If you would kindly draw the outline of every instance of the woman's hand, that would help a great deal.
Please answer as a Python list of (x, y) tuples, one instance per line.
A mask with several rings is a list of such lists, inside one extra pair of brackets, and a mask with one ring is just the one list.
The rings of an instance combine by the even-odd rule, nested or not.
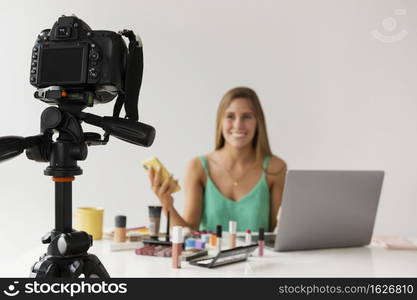
[(179, 181), (173, 179), (172, 175), (168, 178), (161, 182), (161, 170), (159, 169), (155, 171), (151, 166), (148, 173), (150, 181), (151, 186), (153, 191), (159, 199), (162, 205), (166, 210), (170, 210), (173, 205), (173, 199), (172, 195)]

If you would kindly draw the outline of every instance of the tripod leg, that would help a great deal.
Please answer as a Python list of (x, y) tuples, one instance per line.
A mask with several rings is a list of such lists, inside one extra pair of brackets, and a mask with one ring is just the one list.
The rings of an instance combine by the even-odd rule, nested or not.
[(60, 277), (60, 274), (58, 266), (53, 262), (49, 260), (42, 260), (41, 258), (41, 260), (35, 263), (32, 267), (30, 275), (31, 278), (45, 278)]
[(85, 275), (85, 278), (110, 278), (110, 276), (101, 262), (96, 256), (92, 254), (88, 254), (84, 261), (84, 269), (82, 273)]
[(80, 260), (75, 260), (73, 263), (68, 266), (68, 270), (71, 278), (78, 278), (83, 272), (83, 270), (85, 266), (83, 260), (79, 259)]

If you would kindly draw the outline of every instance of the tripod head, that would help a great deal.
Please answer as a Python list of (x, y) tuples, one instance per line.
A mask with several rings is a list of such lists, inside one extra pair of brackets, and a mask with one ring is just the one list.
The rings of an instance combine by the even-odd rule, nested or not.
[[(155, 137), (155, 129), (149, 125), (131, 120), (114, 117), (102, 117), (92, 114), (82, 112), (82, 107), (75, 107), (73, 105), (65, 107), (49, 107), (42, 112), (41, 119), (41, 134), (28, 137), (10, 136), (0, 137), (0, 161), (9, 159), (21, 154), (25, 149), (28, 158), (39, 162), (46, 162), (50, 161), (53, 141), (52, 136), (56, 131), (60, 134), (57, 141), (74, 143), (81, 147), (72, 154), (76, 160), (85, 160), (87, 153), (84, 146), (99, 145), (103, 145), (107, 144), (110, 135), (133, 144), (145, 147), (151, 146)], [(81, 126), (82, 121), (89, 124), (102, 128), (105, 132), (102, 138), (99, 133), (88, 132), (84, 133)]]

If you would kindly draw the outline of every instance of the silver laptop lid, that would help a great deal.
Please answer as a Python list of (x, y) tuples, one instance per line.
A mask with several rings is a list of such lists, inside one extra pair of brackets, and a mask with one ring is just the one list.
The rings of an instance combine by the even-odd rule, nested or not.
[(360, 246), (369, 244), (372, 234), (384, 176), (384, 171), (337, 171), (291, 170), (287, 173), (275, 244), (275, 250), (280, 251)]

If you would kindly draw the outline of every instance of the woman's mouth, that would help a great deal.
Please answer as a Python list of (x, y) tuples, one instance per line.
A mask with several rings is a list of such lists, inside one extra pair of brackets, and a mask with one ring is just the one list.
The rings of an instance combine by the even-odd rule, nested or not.
[(233, 132), (231, 133), (232, 137), (237, 138), (242, 138), (246, 136), (246, 133), (238, 132)]

